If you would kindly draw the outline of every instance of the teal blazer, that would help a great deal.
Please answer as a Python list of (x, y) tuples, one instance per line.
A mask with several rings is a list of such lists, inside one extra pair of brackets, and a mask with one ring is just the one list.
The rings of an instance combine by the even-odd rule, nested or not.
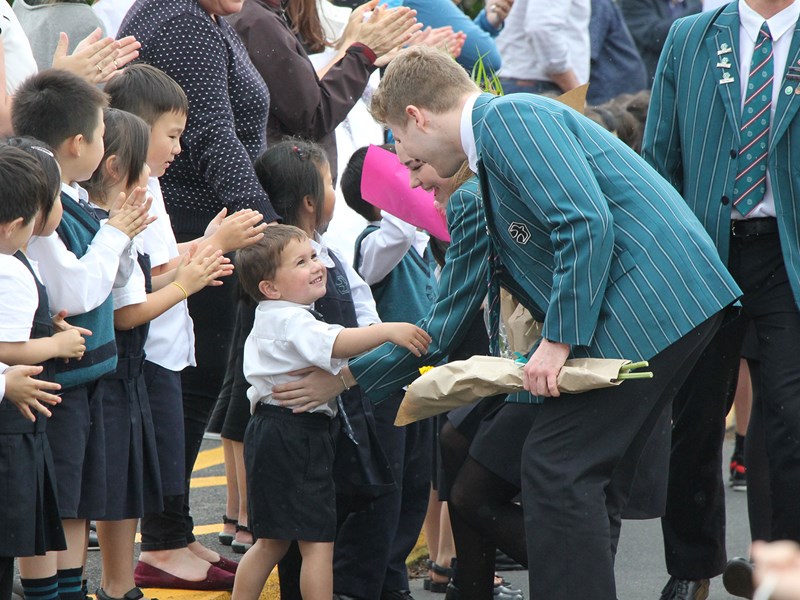
[(720, 260), (712, 241), (678, 193), (633, 151), (601, 127), (561, 103), (539, 96), (520, 93), (498, 98), (484, 93), (477, 100), (471, 115), (481, 169), (480, 175), (490, 237), (502, 263), (501, 282), (544, 324), (543, 337), (570, 345), (574, 357), (619, 357), (634, 360), (649, 359), (738, 298), (742, 294)]
[[(738, 157), (741, 104), (738, 51), (740, 26), (736, 2), (720, 9), (678, 20), (670, 30), (657, 70), (643, 142), (643, 157), (675, 187), (701, 222), (714, 242), (723, 261), (728, 262), (731, 204)], [(800, 119), (796, 118), (800, 97), (797, 93), (799, 81), (776, 74), (775, 85), (781, 86), (770, 133), (768, 168), (774, 198), (782, 251), (795, 299), (800, 309), (800, 204), (796, 201), (800, 190)], [(800, 59), (800, 23), (795, 27), (786, 66), (797, 66)], [(721, 84), (723, 69), (715, 65), (726, 57), (732, 66), (727, 70), (736, 81)], [(733, 51), (718, 55), (726, 46)]]
[(419, 376), (419, 367), (438, 363), (460, 344), (487, 294), (489, 243), (477, 179), (473, 177), (452, 194), (447, 205), (447, 217), (451, 239), (446, 255), (446, 262), (441, 272), (436, 299), (427, 314), (418, 324), (430, 334), (432, 341), (426, 354), (419, 358), (404, 348), (390, 343), (385, 344), (350, 361), (349, 366), (366, 396), (376, 404)]

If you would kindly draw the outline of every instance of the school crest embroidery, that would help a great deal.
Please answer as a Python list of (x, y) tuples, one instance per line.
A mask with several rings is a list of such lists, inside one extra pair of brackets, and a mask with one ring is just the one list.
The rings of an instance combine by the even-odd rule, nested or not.
[(507, 229), (509, 234), (515, 242), (521, 245), (525, 245), (529, 240), (531, 236), (530, 232), (526, 224), (517, 222), (512, 222)]
[(346, 278), (342, 275), (337, 275), (336, 280), (335, 278), (334, 284), (336, 288), (340, 295), (350, 295), (349, 289), (349, 285)]

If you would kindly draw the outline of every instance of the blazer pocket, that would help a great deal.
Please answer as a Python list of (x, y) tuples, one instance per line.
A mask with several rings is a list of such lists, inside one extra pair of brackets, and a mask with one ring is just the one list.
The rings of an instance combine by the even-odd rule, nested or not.
[(638, 266), (635, 260), (628, 251), (624, 250), (621, 253), (613, 255), (612, 261), (610, 269), (609, 279), (611, 283), (615, 282), (622, 276)]

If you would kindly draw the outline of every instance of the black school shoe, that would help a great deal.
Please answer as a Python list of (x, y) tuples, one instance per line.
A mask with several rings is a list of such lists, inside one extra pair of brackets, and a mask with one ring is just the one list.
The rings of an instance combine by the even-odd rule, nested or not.
[(744, 558), (738, 557), (730, 560), (725, 567), (722, 578), (723, 584), (726, 590), (733, 596), (752, 599), (755, 592), (755, 588), (753, 580), (753, 566), (751, 562)]

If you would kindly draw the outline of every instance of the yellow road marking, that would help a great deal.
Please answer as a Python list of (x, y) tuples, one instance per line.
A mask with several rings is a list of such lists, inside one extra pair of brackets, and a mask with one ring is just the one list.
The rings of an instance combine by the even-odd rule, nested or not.
[(226, 485), (226, 476), (204, 476), (202, 477), (191, 477), (190, 488), (199, 488), (221, 486)]
[(207, 450), (201, 451), (198, 455), (194, 468), (194, 472), (224, 463), (223, 449), (221, 445), (217, 447)]

